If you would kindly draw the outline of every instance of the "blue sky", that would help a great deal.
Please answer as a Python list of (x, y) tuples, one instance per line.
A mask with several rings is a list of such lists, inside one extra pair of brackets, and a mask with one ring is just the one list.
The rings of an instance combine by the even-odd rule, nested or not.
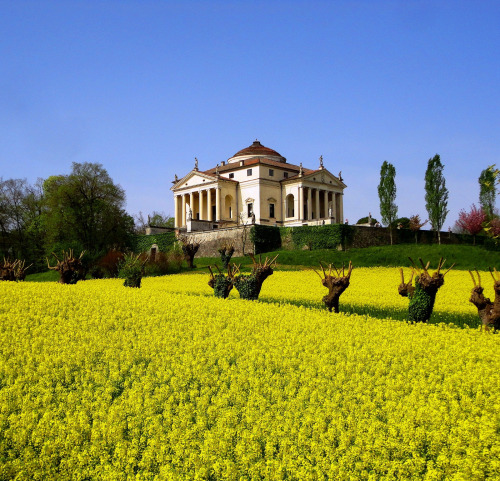
[(336, 175), (340, 170), (346, 184), (343, 213), (352, 222), (369, 213), (379, 218), (378, 185), (381, 165), (385, 159), (395, 165), (400, 217), (419, 213), (425, 220), (424, 176), (428, 158), (440, 153), (449, 192), (449, 214), (444, 227), (453, 226), (460, 210), (478, 202), (479, 187), (477, 179), (482, 169), (500, 160), (500, 1), (276, 1), (131, 1), (0, 1), (0, 175), (4, 178), (26, 178), (33, 183), (37, 177), (69, 173), (72, 162), (101, 162), (115, 181), (125, 188), (129, 213), (160, 211), (173, 214), (173, 199), (170, 189), (174, 175), (183, 176), (193, 167), (195, 155), (204, 171), (258, 140), (281, 153), (289, 162), (315, 169), (322, 154), (326, 168)]

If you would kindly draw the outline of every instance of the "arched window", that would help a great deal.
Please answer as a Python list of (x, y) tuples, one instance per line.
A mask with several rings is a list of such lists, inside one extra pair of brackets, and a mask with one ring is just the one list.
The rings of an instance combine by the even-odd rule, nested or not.
[(233, 219), (233, 210), (234, 212), (233, 205), (233, 199), (231, 195), (227, 195), (225, 196), (224, 209), (224, 213), (225, 213), (224, 217), (227, 219)]
[(286, 198), (286, 217), (294, 217), (294, 196), (293, 194), (289, 194)]

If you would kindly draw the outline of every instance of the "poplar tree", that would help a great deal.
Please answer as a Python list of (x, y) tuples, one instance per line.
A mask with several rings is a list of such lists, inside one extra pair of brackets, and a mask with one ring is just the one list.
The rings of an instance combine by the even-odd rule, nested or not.
[(392, 225), (397, 215), (398, 208), (395, 203), (396, 195), (396, 188), (395, 179), (396, 171), (394, 166), (386, 161), (385, 160), (381, 167), (380, 176), (380, 183), (378, 187), (378, 193), (380, 201), (380, 211), (383, 223), (389, 226), (391, 246), (393, 244)]
[(448, 202), (448, 197), (449, 193), (446, 187), (445, 179), (443, 175), (443, 165), (437, 153), (433, 158), (429, 159), (427, 169), (425, 175), (425, 195), (426, 207), (430, 223), (433, 230), (437, 232), (439, 245), (441, 243), (440, 234), (441, 229), (449, 212), (447, 208)]
[(496, 188), (495, 183), (496, 179), (494, 167), (493, 165), (482, 171), (478, 179), (480, 187), (479, 201), (481, 206), (483, 210), (486, 214), (489, 220), (493, 215), (494, 208), (495, 204)]

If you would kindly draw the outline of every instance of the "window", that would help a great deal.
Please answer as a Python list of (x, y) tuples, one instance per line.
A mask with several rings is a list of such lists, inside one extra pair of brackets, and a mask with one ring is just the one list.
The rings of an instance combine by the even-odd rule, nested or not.
[(275, 216), (275, 204), (271, 203), (269, 205), (269, 216), (270, 218), (274, 218)]
[(274, 170), (273, 169), (269, 169), (269, 176), (274, 176)]
[(284, 178), (288, 178), (289, 173), (288, 172), (284, 172)]
[(234, 178), (234, 173), (229, 173), (229, 178), (232, 178), (230, 179)]
[(247, 213), (248, 217), (251, 217), (253, 213), (253, 203), (248, 203), (247, 206)]
[(251, 176), (252, 174), (252, 169), (247, 169), (247, 176)]

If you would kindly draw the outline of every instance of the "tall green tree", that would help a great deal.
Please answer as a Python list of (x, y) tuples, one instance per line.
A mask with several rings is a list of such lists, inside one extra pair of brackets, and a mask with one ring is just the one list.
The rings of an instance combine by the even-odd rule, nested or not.
[(483, 170), (480, 175), (478, 179), (479, 184), (480, 188), (479, 199), (480, 204), (488, 219), (492, 218), (494, 212), (496, 192), (496, 183), (495, 166), (489, 166), (488, 168)]
[(396, 187), (395, 180), (396, 170), (394, 166), (386, 161), (384, 161), (381, 168), (380, 175), (380, 182), (378, 188), (378, 192), (380, 203), (380, 211), (383, 224), (388, 225), (389, 228), (391, 245), (393, 244), (392, 225), (397, 216), (398, 208), (395, 203), (396, 195)]
[(124, 211), (125, 199), (125, 193), (121, 186), (115, 184), (104, 167), (97, 163), (73, 163), (71, 173), (66, 176), (54, 176), (47, 178), (43, 185), (46, 205), (45, 223), (49, 243), (56, 249), (72, 247), (78, 249), (84, 249), (92, 253), (97, 253), (114, 246), (125, 247), (133, 230), (133, 219)]
[(440, 160), (440, 156), (437, 153), (433, 158), (429, 159), (427, 169), (425, 175), (425, 195), (426, 207), (430, 223), (433, 230), (437, 232), (438, 239), (438, 243), (441, 244), (440, 232), (443, 225), (449, 212), (447, 208), (449, 194), (443, 174), (444, 167)]

